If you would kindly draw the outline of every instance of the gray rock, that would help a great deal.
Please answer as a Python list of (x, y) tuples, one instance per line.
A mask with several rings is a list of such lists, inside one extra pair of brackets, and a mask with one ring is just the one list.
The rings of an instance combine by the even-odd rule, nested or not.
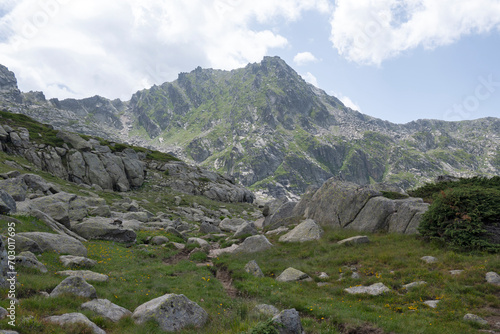
[(487, 321), (480, 317), (476, 315), (472, 314), (468, 313), (470, 314), (466, 314), (463, 318), (463, 320), (468, 321), (470, 321), (478, 323), (482, 325), (487, 325), (488, 323)]
[(187, 245), (194, 244), (199, 246), (203, 251), (208, 252), (210, 249), (210, 245), (206, 240), (199, 238), (189, 238), (187, 241)]
[[(68, 227), (70, 220), (70, 203), (77, 199), (77, 195), (61, 192), (56, 194), (42, 197), (31, 200), (28, 205), (30, 210), (38, 210), (46, 214), (58, 222)], [(86, 210), (84, 216), (87, 214)]]
[(148, 222), (151, 216), (148, 213), (144, 212), (129, 212), (125, 214), (124, 213), (123, 219), (126, 220), (137, 220), (141, 222)]
[(343, 290), (351, 294), (367, 294), (376, 296), (391, 291), (391, 290), (382, 283), (376, 283), (369, 286), (358, 286), (345, 289)]
[(200, 226), (200, 232), (206, 234), (211, 234), (215, 233), (216, 234), (221, 233), (221, 229), (218, 227), (210, 223), (206, 222), (202, 222)]
[(328, 279), (329, 277), (330, 276), (326, 273), (325, 272), (321, 272), (319, 276), (318, 277), (318, 278), (323, 279)]
[(278, 234), (289, 231), (289, 228), (285, 227), (279, 227), (279, 228), (272, 230), (269, 231), (264, 234), (268, 235), (271, 235)]
[(1, 189), (0, 190), (0, 214), (6, 214), (15, 213), (17, 210), (16, 202), (15, 201), (11, 195), (5, 191)]
[(82, 309), (86, 310), (90, 310), (107, 319), (113, 322), (118, 322), (121, 318), (132, 315), (130, 311), (113, 303), (106, 299), (95, 299), (85, 303), (81, 305)]
[(498, 285), (500, 285), (500, 275), (499, 275), (495, 272), (488, 272), (485, 277), (486, 281), (491, 284)]
[(42, 252), (49, 251), (54, 251), (61, 254), (66, 254), (78, 256), (87, 256), (87, 250), (83, 244), (79, 241), (73, 238), (66, 235), (48, 233), (44, 232), (25, 232), (23, 233), (18, 233), (17, 235), (31, 240), (35, 242), (40, 248)]
[(87, 298), (96, 299), (97, 295), (95, 288), (91, 285), (86, 282), (84, 278), (77, 276), (70, 276), (65, 279), (58, 285), (54, 289), (50, 294), (50, 297), (56, 297), (63, 294), (69, 294), (83, 297)]
[(8, 284), (6, 280), (7, 272), (9, 272), (8, 267), (8, 255), (5, 243), (2, 237), (0, 235), (0, 289), (6, 287)]
[(356, 216), (353, 221), (344, 225), (343, 227), (360, 231), (374, 232), (385, 229), (387, 225), (387, 218), (396, 211), (396, 207), (393, 200), (379, 196), (377, 197), (370, 198), (366, 204)]
[(279, 242), (304, 242), (316, 240), (320, 239), (324, 232), (322, 228), (318, 225), (311, 219), (307, 219), (298, 225), (293, 229), (289, 232), (279, 238)]
[(245, 265), (244, 270), (252, 275), (256, 277), (264, 277), (264, 275), (261, 269), (255, 260), (252, 260)]
[(82, 152), (83, 158), (87, 166), (86, 171), (86, 175), (88, 178), (86, 184), (95, 184), (99, 185), (102, 189), (113, 189), (113, 184), (112, 180), (110, 176), (106, 170), (103, 163), (96, 154), (89, 152)]
[(302, 326), (300, 316), (298, 312), (294, 309), (288, 309), (284, 310), (272, 318), (273, 322), (282, 325), (280, 326), (275, 326), (280, 334), (305, 334), (304, 330)]
[(109, 206), (105, 205), (102, 205), (97, 207), (91, 208), (89, 208), (88, 213), (89, 215), (94, 216), (103, 217), (107, 217), (107, 218), (111, 217), (111, 211)]
[(427, 284), (425, 281), (415, 281), (417, 282), (413, 282), (408, 284), (403, 285), (403, 287), (407, 290), (409, 290), (416, 287)]
[(127, 176), (122, 158), (110, 153), (106, 153), (99, 156), (111, 180), (114, 189), (120, 191), (124, 192), (130, 190), (130, 183)]
[(33, 174), (24, 174), (22, 177), (24, 181), (30, 190), (35, 191), (40, 191), (44, 193), (45, 194), (54, 194), (60, 191), (59, 190), (55, 185), (44, 180), (41, 176)]
[(28, 187), (21, 176), (16, 178), (12, 178), (5, 180), (0, 180), (0, 188), (6, 192), (16, 201), (24, 201), (26, 198)]
[(103, 274), (97, 273), (87, 270), (67, 270), (63, 271), (59, 271), (55, 274), (66, 276), (73, 276), (80, 277), (86, 280), (87, 281), (106, 282), (110, 279), (109, 278), (108, 276)]
[(305, 273), (299, 270), (290, 267), (285, 270), (277, 277), (276, 278), (277, 281), (282, 282), (286, 282), (305, 281), (312, 281), (311, 277)]
[(97, 261), (90, 259), (85, 257), (68, 255), (63, 255), (65, 256), (60, 256), (59, 259), (64, 267), (82, 267), (91, 268), (97, 265)]
[(139, 160), (128, 158), (130, 157), (122, 157), (123, 162), (125, 171), (131, 187), (140, 187), (144, 182), (144, 171), (145, 167), (143, 162)]
[(150, 244), (155, 245), (160, 245), (165, 244), (169, 242), (169, 239), (167, 237), (163, 236), (155, 236), (151, 239)]
[(241, 218), (234, 218), (232, 219), (228, 218), (224, 218), (219, 225), (219, 227), (222, 231), (231, 232), (236, 232), (240, 226), (242, 226), (245, 222), (245, 220)]
[(66, 143), (71, 145), (74, 149), (81, 151), (88, 151), (92, 150), (92, 145), (86, 140), (82, 138), (78, 135), (77, 134), (64, 131), (59, 131), (56, 136), (61, 139)]
[(279, 309), (271, 305), (265, 304), (257, 304), (252, 311), (252, 313), (260, 315), (267, 317), (273, 317), (278, 314), (280, 313)]
[(171, 294), (166, 294), (141, 305), (134, 310), (132, 317), (137, 324), (142, 324), (151, 319), (156, 320), (163, 331), (177, 331), (181, 330), (187, 326), (192, 326), (199, 328), (205, 324), (208, 318), (208, 314), (197, 304), (191, 301), (183, 295)]
[(34, 241), (21, 235), (17, 234), (14, 238), (16, 246), (16, 250), (20, 252), (27, 251), (38, 254), (43, 252), (39, 245)]
[(424, 262), (429, 263), (429, 264), (438, 262), (438, 259), (434, 257), (430, 256), (425, 256), (420, 259), (424, 261)]
[(338, 244), (343, 244), (347, 245), (358, 244), (369, 243), (369, 238), (366, 236), (357, 236), (349, 238), (339, 241)]
[(240, 225), (236, 232), (234, 233), (233, 237), (235, 238), (239, 238), (245, 236), (252, 236), (258, 234), (258, 232), (255, 227), (253, 223), (249, 223), (245, 222), (244, 224)]
[(293, 211), (297, 203), (295, 202), (290, 202), (286, 201), (277, 208), (275, 210), (271, 209), (272, 214), (268, 215), (265, 219), (263, 223), (263, 227), (268, 227), (271, 229), (275, 229), (281, 226), (286, 225), (286, 219), (294, 216)]
[(90, 240), (105, 240), (126, 243), (131, 243), (136, 241), (136, 232), (131, 229), (123, 228), (119, 225), (113, 225), (114, 219), (97, 217), (91, 217), (83, 220), (82, 222), (72, 225), (71, 228), (74, 232), (83, 237)]
[(422, 215), (428, 210), (429, 204), (423, 202), (422, 198), (407, 198), (409, 199), (395, 200), (394, 203), (396, 207), (396, 212), (389, 217), (388, 222), (388, 231), (391, 232), (411, 234), (417, 233), (416, 229), (420, 223)]
[(450, 274), (454, 276), (459, 275), (465, 271), (463, 270), (450, 270)]
[(94, 334), (106, 334), (106, 332), (100, 328), (94, 323), (91, 321), (84, 315), (80, 313), (70, 313), (57, 316), (51, 316), (44, 319), (45, 321), (58, 324), (62, 326), (69, 324), (83, 324), (91, 328)]
[(262, 235), (255, 235), (257, 236), (252, 236), (245, 239), (234, 251), (234, 253), (252, 253), (257, 252), (264, 251), (272, 247), (272, 245), (266, 237)]
[(8, 312), (5, 308), (1, 307), (0, 308), (0, 320), (6, 318), (8, 314)]
[(423, 302), (424, 304), (431, 308), (437, 308), (437, 304), (441, 301), (439, 300), (428, 300)]
[(33, 268), (38, 270), (42, 273), (47, 273), (48, 270), (46, 268), (44, 264), (40, 262), (34, 254), (28, 251), (26, 252), (22, 252), (17, 255), (14, 260), (16, 265), (17, 266), (29, 268)]

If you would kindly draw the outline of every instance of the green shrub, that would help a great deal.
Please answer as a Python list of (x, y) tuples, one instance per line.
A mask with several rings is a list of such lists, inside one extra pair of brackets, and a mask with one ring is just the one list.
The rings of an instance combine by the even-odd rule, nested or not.
[(395, 199), (393, 200), (400, 199), (405, 199), (409, 197), (408, 195), (396, 192), (390, 191), (382, 191), (383, 198), (384, 197), (385, 197), (389, 199)]
[(462, 251), (481, 250), (496, 252), (500, 251), (500, 243), (499, 236), (492, 233), (500, 228), (500, 189), (477, 186), (468, 186), (460, 184), (459, 186), (440, 191), (438, 195), (433, 196), (433, 202), (425, 214), (419, 227), (419, 231), (426, 240), (437, 240), (445, 243), (454, 249)]
[(279, 334), (280, 332), (277, 328), (277, 324), (272, 321), (272, 319), (263, 322), (259, 322), (255, 327), (251, 329), (249, 333), (252, 334)]

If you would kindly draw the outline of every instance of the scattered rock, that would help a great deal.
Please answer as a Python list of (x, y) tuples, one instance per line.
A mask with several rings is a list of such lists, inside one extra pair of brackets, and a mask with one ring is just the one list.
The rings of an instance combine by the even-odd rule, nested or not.
[(420, 259), (424, 261), (424, 262), (429, 263), (429, 264), (438, 262), (438, 259), (434, 257), (430, 256), (425, 256)]
[(6, 318), (8, 314), (8, 312), (5, 308), (1, 307), (0, 308), (0, 320)]
[(6, 214), (15, 213), (17, 209), (15, 201), (11, 195), (5, 191), (0, 189), (0, 214)]
[(90, 310), (105, 318), (110, 320), (114, 322), (118, 322), (122, 318), (133, 314), (130, 311), (113, 303), (106, 299), (95, 299), (85, 303), (81, 305), (82, 309), (86, 310)]
[(436, 308), (438, 303), (441, 301), (439, 300), (426, 300), (428, 301), (424, 301), (423, 303), (428, 306), (432, 308)]
[(200, 232), (207, 234), (216, 233), (221, 233), (221, 229), (218, 227), (210, 223), (206, 222), (202, 222), (202, 223), (200, 226)]
[(278, 314), (280, 313), (279, 309), (271, 305), (265, 304), (257, 304), (252, 311), (252, 313), (260, 315), (267, 317), (273, 317)]
[(495, 272), (488, 272), (485, 277), (486, 281), (491, 284), (498, 285), (500, 285), (500, 275), (499, 275)]
[(468, 313), (470, 314), (466, 314), (463, 318), (463, 320), (468, 321), (470, 321), (478, 323), (482, 325), (487, 325), (488, 323), (487, 321), (480, 317), (476, 315), (472, 314)]
[(252, 236), (245, 239), (242, 244), (241, 244), (232, 252), (237, 253), (251, 253), (263, 251), (268, 249), (272, 247), (272, 245), (266, 237), (262, 235), (255, 235), (257, 236)]
[(97, 261), (84, 257), (68, 255), (63, 255), (65, 256), (60, 256), (59, 259), (64, 267), (83, 267), (90, 268), (94, 267), (97, 263)]
[(166, 294), (166, 295), (156, 298), (137, 307), (131, 316), (137, 324), (141, 324), (151, 319), (153, 319), (157, 321), (161, 329), (165, 331), (178, 331), (187, 326), (202, 327), (206, 322), (208, 318), (208, 314), (200, 306), (183, 295), (171, 294)]
[(374, 296), (383, 294), (383, 293), (391, 291), (391, 290), (382, 283), (376, 283), (369, 286), (361, 286), (353, 287), (345, 289), (343, 290), (351, 294), (367, 294), (374, 295)]
[(370, 241), (368, 237), (366, 236), (355, 236), (350, 238), (349, 238), (339, 241), (338, 244), (342, 244), (349, 245), (358, 244), (369, 243)]
[(165, 244), (169, 242), (169, 239), (167, 237), (163, 236), (155, 236), (150, 240), (150, 244), (155, 245), (160, 245)]
[(409, 290), (413, 288), (418, 286), (428, 284), (424, 281), (415, 281), (417, 282), (413, 282), (402, 286), (407, 290)]
[(187, 242), (187, 245), (194, 244), (196, 245), (197, 244), (203, 251), (208, 252), (210, 249), (210, 245), (206, 240), (199, 238), (189, 238)]
[(234, 218), (232, 219), (228, 218), (224, 218), (219, 225), (219, 227), (222, 231), (231, 232), (237, 232), (238, 228), (245, 223), (245, 220), (241, 218)]
[(233, 244), (229, 247), (228, 247), (220, 249), (214, 249), (210, 250), (209, 255), (210, 256), (208, 257), (215, 258), (224, 253), (228, 253), (232, 254), (233, 253), (238, 249), (239, 245), (237, 244)]
[(26, 232), (22, 233), (18, 233), (17, 235), (34, 241), (43, 252), (48, 251), (54, 251), (61, 254), (66, 254), (87, 257), (87, 250), (83, 244), (79, 241), (74, 238), (70, 237), (66, 235), (59, 234), (55, 234), (43, 232)]
[(21, 252), (24, 251), (30, 251), (28, 252), (39, 254), (43, 252), (39, 245), (34, 241), (21, 235), (17, 234), (14, 238), (16, 246), (16, 250)]
[(86, 282), (82, 277), (74, 276), (70, 276), (62, 281), (59, 285), (55, 287), (53, 291), (50, 293), (50, 297), (54, 297), (58, 296), (62, 294), (70, 294), (87, 298), (96, 299), (97, 295), (95, 288), (91, 285)]
[(67, 270), (63, 271), (59, 271), (55, 273), (59, 275), (73, 276), (80, 277), (86, 280), (86, 281), (90, 281), (105, 282), (109, 280), (108, 276), (103, 274), (97, 273), (87, 270), (82, 270), (76, 271), (70, 270)]
[(94, 239), (112, 241), (124, 243), (132, 243), (136, 241), (136, 232), (131, 229), (123, 228), (119, 225), (113, 225), (114, 219), (110, 218), (92, 217), (88, 218), (85, 218), (82, 222), (71, 225), (71, 229), (79, 235), (87, 239), (92, 240)]
[(279, 238), (279, 242), (304, 242), (316, 240), (320, 239), (324, 232), (322, 228), (311, 219), (307, 219), (298, 225), (293, 229), (289, 232)]
[(321, 272), (318, 277), (318, 278), (323, 279), (328, 279), (329, 277), (329, 275), (327, 273), (323, 272)]
[(294, 309), (288, 309), (284, 310), (272, 318), (273, 323), (281, 324), (281, 326), (277, 326), (277, 329), (280, 334), (303, 334), (305, 333), (302, 326), (299, 313)]
[(91, 321), (84, 315), (80, 313), (70, 313), (57, 316), (53, 316), (45, 318), (45, 321), (58, 324), (62, 326), (69, 324), (73, 324), (80, 323), (86, 325), (91, 328), (94, 334), (106, 334), (106, 332), (98, 327), (96, 324)]
[(16, 264), (16, 266), (18, 266), (37, 269), (38, 270), (42, 273), (47, 273), (47, 270), (44, 264), (40, 262), (34, 254), (28, 251), (24, 252), (22, 252), (17, 255), (14, 260)]
[(271, 235), (278, 234), (289, 231), (289, 228), (285, 227), (279, 227), (279, 228), (272, 230), (269, 231), (264, 234), (268, 235)]
[(264, 277), (264, 275), (261, 269), (255, 260), (252, 260), (245, 265), (244, 269), (246, 272), (251, 274), (256, 277)]
[(460, 275), (464, 270), (450, 270), (450, 274), (454, 276), (456, 275)]
[(249, 223), (245, 222), (244, 224), (240, 225), (240, 226), (234, 234), (233, 237), (235, 238), (239, 238), (245, 236), (252, 235), (250, 236), (254, 235), (258, 234), (258, 233), (253, 223)]
[(305, 273), (292, 267), (285, 269), (276, 279), (277, 281), (282, 282), (306, 281), (312, 281), (311, 277)]

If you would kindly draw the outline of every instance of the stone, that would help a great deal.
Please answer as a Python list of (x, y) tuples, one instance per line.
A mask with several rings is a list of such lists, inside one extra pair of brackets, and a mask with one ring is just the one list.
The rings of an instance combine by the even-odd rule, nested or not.
[(340, 241), (336, 244), (340, 244), (351, 245), (358, 244), (369, 243), (370, 241), (368, 237), (366, 236), (355, 236), (350, 238), (348, 238)]
[(307, 274), (301, 271), (291, 267), (286, 269), (277, 277), (276, 276), (276, 280), (280, 282), (286, 282), (305, 281), (312, 281), (311, 277)]
[(252, 313), (259, 315), (261, 315), (267, 317), (273, 317), (281, 312), (278, 309), (272, 305), (264, 304), (257, 304), (252, 311)]
[(151, 319), (156, 320), (160, 328), (165, 331), (178, 331), (188, 326), (192, 326), (198, 328), (202, 327), (208, 319), (208, 315), (206, 311), (197, 304), (183, 295), (171, 294), (166, 295), (156, 298), (137, 307), (133, 312), (132, 317), (136, 324), (142, 324)]
[(2, 236), (0, 236), (0, 289), (7, 286), (8, 284), (6, 280), (7, 274), (10, 270), (8, 268), (8, 256), (6, 244)]
[(244, 236), (252, 236), (258, 234), (258, 232), (255, 227), (253, 223), (251, 223), (245, 222), (244, 224), (240, 225), (236, 232), (234, 233), (233, 237), (236, 238), (240, 238)]
[(35, 191), (40, 191), (44, 193), (45, 194), (54, 194), (58, 192), (59, 192), (59, 190), (55, 185), (44, 180), (41, 176), (33, 174), (24, 174), (22, 177), (24, 181), (30, 190)]
[(95, 299), (85, 303), (81, 305), (81, 308), (85, 310), (90, 310), (107, 319), (113, 322), (118, 322), (121, 318), (132, 315), (132, 312), (124, 308), (117, 305), (106, 299)]
[(244, 224), (245, 220), (241, 218), (234, 218), (232, 219), (228, 218), (224, 218), (219, 225), (219, 227), (222, 231), (231, 232), (236, 232), (240, 226)]
[(123, 215), (123, 217), (124, 220), (137, 220), (144, 223), (144, 222), (148, 222), (150, 218), (150, 216), (148, 213), (144, 212), (129, 212)]
[(99, 186), (103, 189), (107, 189), (112, 190), (114, 185), (110, 176), (106, 170), (103, 163), (100, 159), (98, 155), (90, 152), (83, 152), (82, 155), (86, 165), (87, 165), (85, 178), (87, 184), (95, 184)]
[(105, 217), (111, 217), (111, 211), (109, 206), (105, 205), (102, 205), (97, 207), (91, 208), (89, 209), (88, 214), (92, 216)]
[(85, 151), (87, 152), (92, 150), (92, 145), (86, 140), (81, 137), (77, 134), (64, 131), (59, 131), (56, 135), (56, 137), (62, 139), (65, 143), (69, 144), (75, 149), (81, 151)]
[(476, 315), (468, 313), (463, 318), (463, 320), (468, 321), (470, 321), (478, 323), (482, 325), (487, 325), (488, 323), (487, 321), (480, 317)]
[(323, 279), (328, 279), (329, 277), (330, 276), (326, 273), (325, 272), (321, 272), (319, 276), (318, 277), (318, 278)]
[(417, 282), (413, 282), (408, 284), (403, 285), (403, 287), (407, 290), (409, 290), (416, 287), (427, 284), (425, 281), (415, 281)]
[(266, 237), (262, 235), (255, 235), (257, 236), (252, 236), (245, 239), (234, 251), (234, 253), (251, 253), (264, 251), (272, 247), (272, 245)]
[[(58, 222), (69, 228), (70, 216), (70, 202), (77, 200), (77, 195), (61, 192), (56, 194), (42, 197), (34, 199), (29, 202), (29, 206), (30, 210), (38, 210), (46, 214)], [(84, 215), (86, 215), (86, 210)]]
[(280, 205), (279, 204), (280, 200), (276, 203), (280, 206), (269, 211), (274, 211), (273, 213), (267, 216), (262, 224), (263, 227), (267, 227), (270, 229), (275, 229), (281, 226), (286, 225), (287, 218), (293, 217), (293, 211), (297, 203), (298, 202), (291, 202), (287, 201)]
[(500, 275), (499, 275), (495, 272), (488, 272), (485, 277), (486, 281), (491, 284), (498, 285), (500, 285)]
[(304, 242), (318, 240), (320, 239), (324, 232), (322, 228), (318, 225), (312, 219), (308, 219), (302, 222), (289, 232), (279, 238), (279, 242)]
[(391, 291), (391, 290), (382, 283), (376, 283), (369, 286), (358, 286), (345, 289), (343, 290), (351, 294), (367, 294), (376, 296)]
[(1, 320), (7, 317), (8, 313), (8, 312), (5, 308), (1, 307), (0, 308), (0, 320)]
[(39, 245), (34, 241), (21, 235), (17, 234), (14, 238), (16, 246), (16, 250), (20, 252), (25, 251), (27, 251), (38, 254), (43, 252)]
[(7, 214), (15, 213), (17, 210), (16, 202), (10, 194), (5, 191), (1, 189), (0, 190), (0, 214), (2, 214), (9, 215)]
[(208, 256), (212, 258), (215, 258), (222, 254), (227, 253), (231, 254), (235, 252), (238, 249), (239, 245), (237, 244), (233, 244), (230, 246), (225, 248), (219, 249), (211, 249)]
[(16, 255), (14, 260), (16, 265), (17, 266), (36, 269), (42, 273), (47, 273), (47, 269), (44, 264), (40, 262), (34, 254), (28, 251), (27, 251), (19, 253), (17, 256)]
[(459, 275), (465, 271), (463, 270), (450, 270), (450, 274), (453, 276)]
[(283, 233), (289, 231), (289, 228), (285, 227), (279, 227), (279, 228), (272, 230), (269, 231), (264, 234), (268, 235), (273, 235)]
[(49, 251), (54, 251), (61, 254), (66, 254), (78, 256), (87, 256), (87, 250), (83, 244), (76, 239), (66, 235), (59, 234), (55, 234), (43, 232), (25, 232), (23, 233), (18, 233), (16, 237), (19, 236), (29, 239), (35, 242), (40, 248), (42, 252)]
[(167, 237), (163, 236), (155, 236), (150, 240), (150, 244), (155, 245), (160, 245), (165, 244), (169, 242), (169, 239)]
[(200, 232), (206, 234), (216, 234), (221, 233), (221, 229), (218, 227), (210, 223), (204, 221), (204, 222), (201, 223), (200, 228)]
[(187, 245), (194, 244), (199, 246), (203, 251), (208, 252), (210, 249), (210, 245), (206, 240), (199, 238), (189, 238), (187, 241)]
[(10, 178), (6, 180), (0, 180), (0, 188), (6, 192), (17, 202), (26, 200), (26, 198), (28, 187), (24, 181), (23, 177), (18, 177), (14, 178)]
[(136, 159), (132, 159), (128, 157), (122, 157), (123, 162), (125, 171), (131, 187), (137, 188), (141, 186), (144, 182), (144, 171), (145, 167), (142, 161)]
[(85, 257), (68, 255), (63, 255), (65, 256), (60, 256), (59, 259), (64, 267), (82, 267), (91, 268), (97, 265), (97, 261), (93, 260), (90, 259)]
[(107, 282), (110, 278), (108, 276), (103, 274), (97, 273), (87, 270), (67, 270), (63, 271), (59, 271), (55, 273), (59, 275), (70, 276), (74, 276), (83, 278), (86, 281)]
[(429, 263), (429, 264), (438, 262), (438, 259), (434, 257), (430, 256), (425, 256), (420, 259), (424, 261), (424, 262)]
[(431, 308), (437, 308), (437, 304), (441, 301), (439, 300), (428, 300), (423, 302), (424, 304)]
[(264, 275), (262, 271), (255, 260), (252, 260), (245, 265), (244, 270), (252, 275), (256, 277), (264, 277)]
[(84, 218), (82, 222), (74, 224), (70, 227), (73, 231), (82, 237), (91, 240), (104, 240), (125, 243), (132, 243), (136, 241), (136, 232), (131, 229), (123, 228), (118, 224), (113, 224), (115, 219), (109, 218), (94, 217)]
[(91, 285), (86, 282), (84, 278), (76, 276), (70, 276), (65, 279), (58, 285), (54, 288), (50, 294), (50, 297), (56, 297), (63, 294), (69, 294), (86, 298), (97, 299), (97, 294), (95, 288)]
[(276, 328), (280, 334), (305, 334), (304, 330), (302, 326), (300, 317), (299, 312), (294, 309), (287, 309), (274, 316), (272, 319), (273, 323), (280, 324), (280, 326), (276, 326)]
[(68, 313), (61, 315), (55, 316), (51, 316), (44, 319), (46, 321), (51, 323), (55, 323), (63, 326), (67, 324), (79, 324), (77, 323), (83, 324), (91, 328), (94, 334), (106, 334), (106, 332), (100, 328), (94, 323), (87, 318), (86, 316), (81, 313)]

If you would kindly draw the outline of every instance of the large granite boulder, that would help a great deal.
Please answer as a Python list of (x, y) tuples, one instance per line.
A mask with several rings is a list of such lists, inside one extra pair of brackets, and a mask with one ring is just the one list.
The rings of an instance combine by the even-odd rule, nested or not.
[(188, 326), (193, 326), (199, 328), (205, 324), (208, 318), (207, 312), (197, 304), (193, 302), (183, 295), (171, 294), (166, 294), (141, 305), (134, 310), (132, 317), (137, 324), (141, 324), (146, 322), (151, 319), (157, 321), (161, 329), (165, 331), (178, 331)]
[(4, 190), (0, 189), (0, 214), (6, 214), (15, 213), (17, 209), (16, 203), (12, 196)]
[(225, 218), (220, 222), (219, 227), (222, 231), (231, 232), (237, 232), (240, 227), (241, 226), (247, 222), (244, 219), (240, 218)]
[(56, 316), (51, 316), (44, 319), (46, 321), (50, 323), (54, 323), (62, 326), (72, 324), (83, 324), (91, 328), (93, 334), (106, 334), (106, 332), (100, 328), (94, 323), (87, 318), (86, 316), (81, 313), (69, 313), (65, 314)]
[(324, 232), (322, 228), (312, 219), (307, 219), (295, 227), (295, 228), (279, 238), (279, 242), (304, 242), (316, 240), (320, 239)]
[(86, 281), (107, 282), (110, 278), (106, 275), (98, 273), (88, 270), (66, 270), (64, 271), (59, 271), (55, 273), (58, 275), (71, 276), (75, 276), (80, 277), (86, 280)]
[(33, 268), (41, 272), (42, 273), (47, 273), (47, 269), (44, 264), (40, 262), (34, 254), (28, 251), (26, 252), (22, 252), (17, 255), (14, 260), (16, 267), (20, 267)]
[[(286, 218), (294, 217), (293, 211), (297, 203), (284, 200), (276, 200), (272, 202), (265, 205), (265, 209), (268, 214), (265, 218), (262, 226), (265, 228), (268, 227), (268, 229), (275, 229), (279, 227), (287, 224)], [(280, 205), (277, 207), (275, 206)]]
[(305, 281), (312, 281), (311, 277), (307, 274), (301, 271), (291, 267), (286, 269), (276, 278), (277, 281), (282, 282), (286, 282)]
[(83, 237), (90, 240), (96, 239), (97, 240), (105, 240), (126, 243), (136, 242), (136, 233), (133, 229), (123, 228), (120, 224), (116, 224), (112, 218), (91, 217), (85, 219), (81, 222), (73, 224), (71, 228), (74, 232)]
[(43, 232), (26, 232), (22, 233), (18, 233), (17, 235), (34, 241), (43, 252), (48, 251), (54, 251), (61, 254), (65, 254), (79, 256), (87, 256), (87, 250), (83, 244), (79, 241), (69, 236), (60, 234), (55, 234)]
[(6, 192), (16, 201), (24, 201), (26, 198), (28, 187), (22, 177), (15, 177), (17, 178), (12, 178), (4, 180), (0, 180), (0, 189)]
[(86, 282), (84, 278), (76, 276), (70, 276), (65, 279), (58, 285), (56, 286), (50, 294), (50, 297), (56, 297), (63, 294), (68, 294), (87, 298), (96, 299), (97, 295), (95, 288), (91, 285)]
[(265, 236), (261, 235), (256, 235), (247, 238), (232, 252), (235, 253), (251, 253), (264, 251), (272, 247), (273, 246)]
[(75, 149), (81, 151), (88, 151), (92, 150), (92, 145), (86, 140), (77, 134), (64, 131), (59, 131), (56, 136), (58, 138), (62, 139), (65, 143), (69, 144)]
[(274, 316), (272, 319), (273, 322), (277, 324), (276, 328), (280, 334), (305, 334), (304, 330), (302, 326), (300, 317), (299, 312), (294, 309), (287, 309)]
[(95, 299), (85, 303), (81, 305), (81, 308), (85, 310), (90, 310), (107, 319), (113, 322), (118, 322), (121, 318), (132, 315), (132, 312), (124, 308), (117, 305), (106, 299)]

